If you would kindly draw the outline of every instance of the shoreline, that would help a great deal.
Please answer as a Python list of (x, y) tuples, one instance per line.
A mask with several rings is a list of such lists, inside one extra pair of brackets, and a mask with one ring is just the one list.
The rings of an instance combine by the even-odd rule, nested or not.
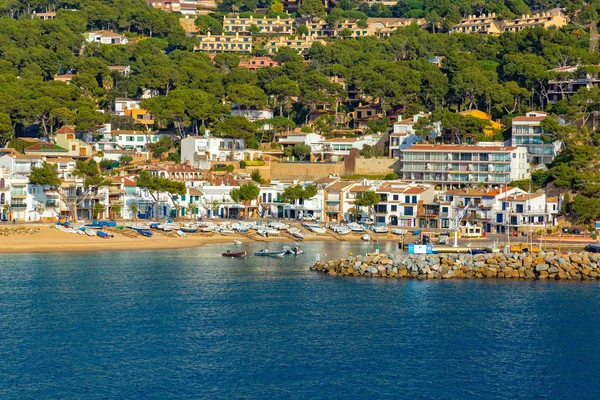
[[(157, 232), (152, 238), (134, 237), (114, 231), (109, 232), (115, 236), (109, 239), (71, 234), (54, 229), (51, 224), (41, 225), (9, 225), (0, 228), (0, 254), (51, 253), (78, 253), (103, 251), (133, 251), (172, 250), (199, 247), (209, 244), (226, 244), (238, 240), (245, 243), (298, 242), (336, 242), (340, 241), (351, 242), (361, 242), (361, 234), (351, 234), (339, 237), (329, 234), (317, 234), (305, 233), (305, 240), (297, 240), (284, 234), (267, 238), (255, 235), (241, 234), (224, 235), (216, 234), (189, 234), (185, 237), (175, 237)], [(565, 249), (581, 248), (587, 244), (596, 242), (581, 239), (577, 243), (563, 239), (560, 244), (555, 241), (546, 241), (545, 246), (550, 249), (559, 246)], [(399, 242), (399, 237), (389, 234), (374, 234), (369, 232), (373, 238), (380, 242)], [(37, 230), (36, 233), (5, 235), (6, 230)], [(473, 247), (489, 245), (493, 242), (487, 240), (473, 240)]]

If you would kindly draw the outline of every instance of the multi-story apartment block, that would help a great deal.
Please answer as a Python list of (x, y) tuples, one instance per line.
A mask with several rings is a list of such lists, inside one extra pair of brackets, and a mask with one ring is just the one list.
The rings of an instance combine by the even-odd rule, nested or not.
[(549, 87), (546, 95), (551, 103), (565, 99), (583, 88), (590, 89), (594, 87), (600, 87), (600, 65), (585, 66), (579, 65), (567, 66), (548, 70), (555, 76), (548, 81)]
[(496, 19), (496, 13), (491, 13), (489, 14), (483, 14), (480, 16), (470, 15), (462, 19), (460, 23), (452, 27), (450, 33), (463, 33), (468, 34), (472, 33), (491, 34), (500, 34), (502, 31), (502, 22)]
[(247, 18), (242, 18), (238, 16), (232, 17), (225, 16), (223, 20), (223, 32), (226, 34), (233, 34), (237, 33), (250, 35), (252, 32), (252, 26), (256, 26), (257, 32), (261, 34), (274, 34), (291, 35), (295, 33), (295, 29), (294, 26), (295, 22), (293, 18), (281, 18), (278, 16), (275, 18), (267, 18), (266, 16), (262, 18), (255, 18), (251, 16)]
[(421, 18), (368, 18), (366, 22), (367, 22), (368, 26), (368, 34), (371, 35), (377, 36), (381, 38), (386, 38), (390, 36), (393, 32), (399, 28), (409, 26), (414, 23), (420, 26), (426, 25), (425, 19)]
[(412, 119), (403, 120), (401, 115), (399, 115), (397, 121), (393, 123), (393, 131), (389, 137), (389, 157), (394, 158), (398, 158), (402, 150), (422, 141), (422, 138), (415, 134), (414, 127), (419, 118), (428, 117), (429, 114), (420, 113), (413, 116)]
[(171, 133), (152, 131), (142, 131), (120, 130), (114, 130), (111, 135), (111, 142), (116, 144), (121, 148), (128, 150), (133, 150), (141, 152), (145, 151), (147, 149), (147, 145), (151, 143), (156, 143), (163, 137), (171, 137)]
[(564, 26), (568, 23), (568, 18), (562, 14), (561, 9), (554, 9), (549, 11), (539, 13), (532, 15), (522, 15), (521, 17), (510, 20), (502, 20), (498, 19), (495, 13), (483, 14), (480, 16), (470, 15), (462, 19), (460, 23), (451, 28), (451, 33), (463, 33), (468, 34), (472, 33), (491, 34), (499, 34), (503, 32), (517, 32), (523, 29), (532, 27), (557, 28)]
[(245, 158), (252, 159), (259, 158), (262, 153), (258, 150), (247, 150), (243, 139), (235, 138), (214, 137), (207, 135), (203, 136), (188, 136), (181, 140), (181, 158), (182, 162), (198, 168), (207, 170), (211, 168), (211, 163), (216, 161), (241, 160)]
[(400, 152), (401, 170), (401, 179), (438, 185), (443, 189), (475, 184), (507, 184), (512, 181), (530, 178), (529, 165), (527, 159), (527, 148), (497, 145), (446, 145), (416, 144)]
[(382, 136), (370, 135), (367, 135), (359, 137), (349, 138), (344, 137), (338, 138), (327, 139), (321, 142), (321, 150), (318, 152), (323, 160), (332, 161), (340, 161), (350, 154), (351, 149), (355, 149), (362, 150), (365, 145), (374, 146), (381, 140)]
[[(418, 217), (425, 218), (423, 209), (423, 205), (433, 202), (435, 195), (433, 186), (427, 185), (420, 185), (408, 182), (393, 181), (384, 183), (375, 191), (381, 196), (381, 202), (375, 206), (375, 224), (380, 225), (386, 224), (394, 226), (411, 227), (417, 226), (417, 221)], [(430, 227), (437, 227), (437, 222)], [(427, 214), (427, 217), (432, 216), (434, 214)]]
[(294, 50), (299, 54), (302, 54), (308, 52), (314, 43), (320, 43), (324, 45), (327, 43), (323, 40), (319, 39), (315, 36), (308, 36), (308, 35), (301, 38), (291, 37), (280, 37), (274, 38), (269, 40), (265, 46), (265, 51), (266, 49), (269, 54), (273, 54), (277, 52), (279, 48), (284, 47), (288, 47)]
[(541, 127), (541, 123), (548, 115), (544, 112), (532, 111), (523, 116), (518, 116), (512, 119), (511, 142), (511, 146), (526, 147), (529, 162), (535, 164), (546, 164), (552, 161), (556, 156), (562, 147), (562, 142), (550, 140), (551, 135)]
[(506, 21), (503, 27), (503, 32), (517, 32), (527, 28), (536, 27), (542, 27), (546, 29), (553, 28), (560, 28), (568, 24), (569, 20), (562, 12), (559, 8), (531, 15), (523, 15), (519, 18), (508, 21)]
[(195, 46), (194, 50), (197, 51), (212, 53), (219, 53), (223, 52), (228, 53), (239, 53), (248, 54), (252, 52), (252, 38), (249, 36), (241, 36), (236, 31), (235, 35), (212, 35), (210, 32), (205, 35), (197, 35), (201, 43)]

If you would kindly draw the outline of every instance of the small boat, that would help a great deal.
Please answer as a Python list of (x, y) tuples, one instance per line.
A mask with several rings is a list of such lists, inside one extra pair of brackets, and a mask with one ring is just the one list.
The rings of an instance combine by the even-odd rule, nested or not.
[(185, 233), (196, 233), (198, 230), (200, 228), (196, 225), (185, 225), (179, 229)]
[(326, 233), (326, 229), (318, 226), (310, 226), (309, 229), (314, 233), (320, 234), (324, 234)]
[(286, 252), (286, 250), (273, 251), (269, 251), (268, 249), (262, 249), (254, 253), (254, 255), (257, 256), (281, 256), (285, 254)]
[(101, 231), (97, 231), (97, 236), (104, 239), (107, 239), (111, 237), (108, 233)]
[(137, 232), (141, 235), (147, 237), (152, 237), (153, 235), (153, 233), (148, 230), (140, 229), (136, 229)]
[(377, 226), (372, 228), (372, 231), (376, 233), (387, 233), (389, 232), (388, 228), (384, 225), (380, 226)]
[(299, 255), (303, 253), (303, 251), (297, 246), (290, 247), (288, 246), (284, 246), (285, 254), (288, 255)]
[(223, 235), (228, 235), (236, 233), (233, 230), (229, 229), (220, 229), (219, 233)]
[(85, 233), (87, 234), (85, 235), (92, 236), (97, 236), (97, 231), (96, 231), (92, 229), (86, 228)]
[(154, 229), (158, 229), (158, 227), (162, 224), (158, 222), (153, 222), (155, 223), (151, 223), (149, 226), (149, 227)]
[(348, 223), (348, 228), (351, 229), (352, 232), (364, 232), (365, 230), (363, 226), (357, 223), (350, 223), (349, 225)]
[(366, 233), (362, 235), (361, 238), (364, 241), (370, 241), (371, 239), (370, 235), (367, 233)]
[(238, 240), (234, 240), (233, 243), (235, 245), (241, 245), (242, 243), (242, 242)]
[(406, 234), (406, 230), (398, 228), (393, 228), (391, 233), (402, 236)]
[(246, 256), (246, 251), (236, 252), (232, 252), (229, 250), (221, 254), (224, 257), (241, 258)]
[(181, 237), (186, 237), (186, 233), (184, 232), (180, 229), (178, 230), (176, 230), (177, 235), (179, 235)]
[(351, 233), (353, 231), (347, 227), (340, 227), (342, 228), (338, 228), (335, 232), (339, 235), (346, 235)]
[(297, 231), (291, 232), (292, 236), (296, 237), (294, 238), (304, 239), (304, 234), (302, 234), (299, 230)]

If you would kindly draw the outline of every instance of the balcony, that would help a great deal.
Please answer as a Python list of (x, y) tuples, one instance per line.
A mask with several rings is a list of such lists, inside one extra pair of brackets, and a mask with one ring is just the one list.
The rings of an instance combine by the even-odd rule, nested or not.
[(11, 202), (11, 208), (15, 210), (22, 210), (27, 208), (27, 204), (22, 202)]
[(46, 203), (45, 203), (47, 207), (57, 207), (59, 205), (59, 201), (57, 200), (46, 200)]

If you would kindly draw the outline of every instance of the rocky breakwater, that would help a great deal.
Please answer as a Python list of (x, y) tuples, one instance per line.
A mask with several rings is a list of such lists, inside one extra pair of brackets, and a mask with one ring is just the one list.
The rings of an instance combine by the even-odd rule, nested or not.
[(501, 253), (472, 255), (463, 254), (403, 255), (372, 254), (355, 256), (324, 262), (317, 262), (310, 269), (333, 276), (350, 276), (400, 278), (435, 279), (503, 278), (522, 279), (589, 280), (600, 280), (600, 254), (583, 252), (566, 254), (550, 252), (541, 252), (536, 254), (518, 253), (505, 255)]

